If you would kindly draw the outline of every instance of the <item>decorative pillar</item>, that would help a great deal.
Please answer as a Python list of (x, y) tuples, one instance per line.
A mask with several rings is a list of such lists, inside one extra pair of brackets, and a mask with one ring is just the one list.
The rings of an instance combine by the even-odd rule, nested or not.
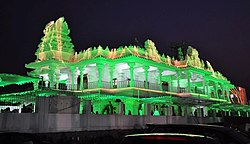
[(192, 73), (188, 72), (188, 89), (189, 93), (192, 93), (191, 89), (192, 85), (191, 80), (190, 82), (191, 78), (191, 74)]
[(237, 114), (238, 112), (238, 117), (242, 116), (241, 115), (240, 111), (238, 109)]
[(168, 91), (173, 92), (173, 86), (172, 79), (172, 75), (168, 76), (170, 77), (170, 80), (168, 82), (169, 87)]
[(203, 78), (203, 80), (205, 85), (204, 86), (204, 94), (207, 94), (210, 98), (210, 95), (208, 93), (208, 88), (209, 80), (208, 82), (205, 75)]
[(135, 63), (129, 63), (127, 64), (131, 67), (129, 68), (130, 70), (130, 87), (134, 87), (134, 67)]
[(81, 97), (80, 100), (80, 105), (79, 110), (79, 114), (84, 114), (84, 105), (85, 107), (84, 101)]
[(219, 99), (218, 98), (218, 90), (217, 92), (218, 88), (218, 83), (217, 82), (213, 82), (215, 83), (214, 86), (214, 94), (215, 98)]
[(38, 82), (37, 80), (33, 82), (33, 89), (36, 90), (37, 90), (39, 85), (39, 80)]
[(144, 114), (147, 114), (145, 115), (150, 116), (151, 114), (151, 108), (150, 104), (145, 104)]
[[(206, 81), (207, 85), (206, 83), (206, 89), (208, 97), (211, 98), (211, 90), (209, 88), (210, 88), (209, 84), (210, 82), (207, 78)], [(209, 91), (210, 90), (210, 94)]]
[(123, 115), (124, 115), (124, 103), (123, 102), (119, 102), (118, 106), (119, 104), (119, 109), (118, 114)]
[(48, 74), (50, 83), (49, 87), (52, 88), (54, 88), (54, 84), (55, 80), (54, 82), (55, 76), (54, 78), (55, 74), (55, 67), (51, 67), (50, 65), (50, 70)]
[(60, 77), (60, 73), (56, 73), (55, 76), (56, 74), (56, 89), (59, 89), (59, 83)]
[(102, 88), (102, 74), (103, 66), (105, 65), (101, 64), (97, 64), (98, 72), (98, 88)]
[(49, 82), (49, 81), (46, 80), (45, 83), (45, 87), (48, 88), (49, 84), (48, 86)]
[(187, 105), (185, 105), (184, 108), (184, 116), (192, 116), (192, 111), (191, 111), (189, 106)]
[(177, 93), (181, 92), (180, 91), (180, 73), (181, 72), (177, 71), (177, 79), (176, 77), (177, 83)]
[(225, 100), (226, 99), (225, 94), (225, 90), (224, 85), (226, 84), (222, 84), (221, 86), (222, 96), (221, 94), (222, 98), (223, 99)]
[(229, 102), (231, 101), (230, 98), (230, 88), (229, 90), (228, 85), (226, 89), (227, 93), (227, 98)]
[(167, 116), (173, 116), (173, 109), (172, 105), (169, 105), (167, 108)]
[(80, 90), (83, 90), (83, 75), (84, 67), (80, 67), (79, 69), (80, 71)]
[(147, 88), (148, 90), (149, 86), (148, 83), (149, 85), (148, 80), (148, 72), (149, 66), (145, 66), (143, 67), (145, 75), (145, 79), (144, 88)]
[(208, 115), (209, 107), (206, 106), (204, 106), (203, 110), (204, 108), (203, 112), (204, 110), (204, 117), (207, 117)]
[(113, 88), (113, 77), (114, 67), (115, 69), (114, 65), (111, 65), (110, 63), (109, 67), (110, 71), (110, 88)]
[(162, 87), (162, 74), (163, 70), (162, 69), (158, 69), (159, 73), (159, 84), (160, 88), (159, 86), (161, 92), (163, 90)]
[(84, 111), (85, 109), (85, 114), (87, 115), (91, 115), (91, 101), (90, 100), (86, 100), (85, 103), (85, 107)]
[(75, 74), (76, 68), (74, 67), (70, 67), (71, 73), (71, 90), (75, 90)]
[(199, 106), (197, 109), (197, 116), (199, 117), (203, 117), (202, 111), (203, 109)]
[(204, 75), (202, 76), (203, 80), (203, 94), (206, 94), (206, 80)]

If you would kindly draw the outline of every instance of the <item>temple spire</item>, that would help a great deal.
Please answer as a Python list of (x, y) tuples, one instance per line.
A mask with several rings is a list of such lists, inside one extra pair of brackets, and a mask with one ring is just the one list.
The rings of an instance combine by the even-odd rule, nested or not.
[[(60, 18), (54, 22), (54, 21), (49, 22), (46, 26), (43, 32), (44, 34), (44, 36), (43, 36), (36, 52), (37, 58), (40, 60), (47, 60), (52, 58), (54, 59), (61, 60), (69, 60), (70, 58), (70, 56), (68, 55), (74, 54), (74, 48), (73, 50), (74, 45), (71, 42), (71, 38), (67, 35), (69, 35), (70, 31), (66, 22), (62, 16), (61, 18)], [(66, 55), (65, 59), (62, 57), (65, 55)]]

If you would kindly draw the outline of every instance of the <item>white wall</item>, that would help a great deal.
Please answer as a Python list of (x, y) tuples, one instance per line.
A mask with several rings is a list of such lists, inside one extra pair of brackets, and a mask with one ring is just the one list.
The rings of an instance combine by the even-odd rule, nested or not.
[[(69, 114), (47, 114), (46, 119), (39, 119), (39, 114), (35, 113), (24, 113), (20, 114), (14, 113), (0, 113), (0, 131), (3, 132), (53, 132), (74, 131), (97, 130), (125, 129), (143, 128), (147, 123), (156, 123), (160, 124), (175, 123), (196, 123), (195, 119), (191, 117), (169, 116), (140, 116), (108, 115), (91, 115)], [(213, 121), (215, 119), (209, 118), (198, 118), (200, 123), (204, 122), (208, 123)], [(220, 119), (216, 119), (216, 121), (220, 121)]]

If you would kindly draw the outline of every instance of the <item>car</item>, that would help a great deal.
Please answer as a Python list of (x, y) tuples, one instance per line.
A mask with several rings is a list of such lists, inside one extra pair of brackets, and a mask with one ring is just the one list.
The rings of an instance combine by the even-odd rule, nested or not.
[(145, 126), (149, 127), (144, 131), (147, 133), (179, 133), (192, 134), (196, 135), (196, 134), (205, 136), (210, 137), (217, 140), (218, 141), (222, 144), (250, 144), (250, 140), (249, 135), (247, 135), (237, 130), (221, 126), (212, 125), (202, 124), (148, 124)]
[(138, 134), (128, 135), (123, 138), (120, 144), (169, 144), (202, 144), (220, 144), (219, 142), (214, 139), (213, 138), (201, 135), (186, 134), (178, 133), (149, 133), (145, 134)]

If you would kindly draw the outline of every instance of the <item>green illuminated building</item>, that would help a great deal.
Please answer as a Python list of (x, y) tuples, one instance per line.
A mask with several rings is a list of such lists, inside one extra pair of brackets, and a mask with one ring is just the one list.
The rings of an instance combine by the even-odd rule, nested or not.
[[(25, 67), (34, 70), (28, 73), (29, 77), (13, 83), (23, 81), (23, 83), (32, 82), (34, 86), (33, 90), (17, 93), (0, 94), (0, 101), (7, 101), (24, 103), (32, 103), (34, 107), (42, 105), (38, 101), (39, 98), (49, 99), (49, 104), (48, 113), (76, 114), (92, 116), (121, 115), (131, 117), (127, 115), (142, 117), (149, 116), (159, 118), (163, 116), (200, 117), (233, 116), (243, 116), (248, 117), (250, 111), (245, 94), (244, 88), (237, 88), (225, 77), (219, 72), (214, 70), (209, 62), (200, 59), (198, 51), (191, 46), (187, 46), (184, 52), (178, 47), (178, 57), (171, 57), (165, 54), (159, 54), (153, 41), (146, 40), (143, 47), (135, 45), (121, 46), (117, 48), (102, 47), (102, 46), (88, 48), (79, 52), (76, 52), (69, 36), (70, 31), (63, 17), (47, 24), (43, 36), (36, 52), (37, 59), (35, 61), (25, 65)], [(6, 86), (2, 82), (0, 86)]]

